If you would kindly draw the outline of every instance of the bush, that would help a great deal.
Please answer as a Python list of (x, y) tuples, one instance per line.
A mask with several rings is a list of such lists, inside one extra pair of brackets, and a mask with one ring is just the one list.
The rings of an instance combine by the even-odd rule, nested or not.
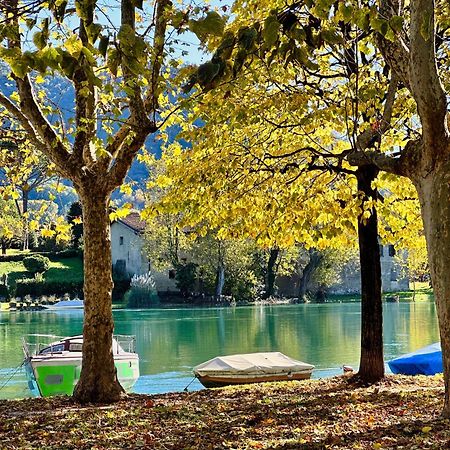
[(121, 301), (123, 300), (126, 293), (130, 288), (131, 279), (129, 278), (122, 278), (120, 279), (113, 279), (114, 283), (114, 285), (112, 293), (112, 297), (113, 301)]
[(40, 255), (27, 256), (27, 257), (23, 259), (23, 264), (28, 272), (32, 273), (34, 275), (39, 273), (43, 273), (48, 270), (50, 265), (50, 261), (47, 257)]
[(9, 299), (9, 291), (8, 286), (4, 284), (0, 284), (0, 299)]
[(150, 271), (148, 273), (139, 276), (135, 275), (131, 278), (130, 289), (126, 292), (124, 300), (128, 308), (142, 308), (154, 306), (159, 304), (159, 300), (154, 279)]
[(44, 295), (56, 295), (61, 296), (67, 293), (73, 296), (83, 294), (83, 281), (53, 281), (37, 280), (33, 278), (27, 279), (20, 279), (16, 281), (15, 296), (22, 297), (29, 295), (36, 297)]

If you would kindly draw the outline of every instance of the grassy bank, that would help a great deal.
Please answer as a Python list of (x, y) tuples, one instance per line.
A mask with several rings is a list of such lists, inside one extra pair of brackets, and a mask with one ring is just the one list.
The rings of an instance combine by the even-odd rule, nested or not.
[[(58, 261), (50, 261), (50, 266), (48, 270), (44, 275), (44, 280), (52, 282), (71, 281), (79, 281), (83, 279), (83, 272), (82, 259), (75, 257), (73, 258), (65, 258)], [(10, 283), (22, 278), (27, 278), (30, 276), (21, 261), (6, 262), (0, 261), (0, 276), (7, 273), (9, 282)]]
[(134, 449), (138, 448), (157, 449), (284, 449), (442, 449), (450, 447), (450, 421), (440, 418), (440, 412), (443, 401), (443, 377), (409, 377), (391, 376), (383, 382), (368, 388), (354, 388), (345, 377), (303, 382), (278, 383), (186, 393), (177, 393), (151, 396), (133, 395), (116, 405), (101, 407), (79, 407), (66, 398), (46, 400), (40, 399), (0, 402), (0, 449)]

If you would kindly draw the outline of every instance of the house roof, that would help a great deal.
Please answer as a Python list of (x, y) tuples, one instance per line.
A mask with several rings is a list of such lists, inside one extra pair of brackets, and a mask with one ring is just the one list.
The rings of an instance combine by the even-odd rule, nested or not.
[(140, 233), (144, 232), (146, 226), (146, 222), (141, 219), (140, 214), (139, 212), (130, 212), (126, 217), (118, 219), (117, 221), (122, 223), (124, 224), (135, 231), (135, 232)]

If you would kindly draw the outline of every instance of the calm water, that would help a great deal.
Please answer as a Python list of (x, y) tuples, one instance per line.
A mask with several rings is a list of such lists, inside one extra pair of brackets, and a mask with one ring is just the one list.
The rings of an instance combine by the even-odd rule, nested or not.
[[(182, 390), (192, 379), (192, 367), (218, 355), (264, 351), (280, 351), (292, 357), (316, 365), (315, 378), (341, 373), (342, 363), (358, 367), (360, 343), (360, 305), (356, 303), (331, 303), (319, 305), (314, 304), (240, 307), (234, 308), (126, 310), (114, 310), (115, 332), (119, 334), (134, 334), (137, 338), (137, 350), (140, 356), (140, 366), (141, 376), (135, 387), (135, 392), (146, 393), (157, 393)], [(50, 334), (64, 336), (80, 334), (82, 330), (82, 311), (40, 312), (0, 312), (0, 388), (12, 374), (14, 370), (22, 361), (21, 336), (31, 333)], [(439, 340), (435, 305), (431, 300), (412, 303), (384, 303), (384, 348), (386, 360)], [(0, 389), (0, 398), (24, 397), (29, 395), (23, 374), (19, 371), (4, 388)], [(190, 385), (189, 390), (200, 389), (200, 384), (196, 380)]]

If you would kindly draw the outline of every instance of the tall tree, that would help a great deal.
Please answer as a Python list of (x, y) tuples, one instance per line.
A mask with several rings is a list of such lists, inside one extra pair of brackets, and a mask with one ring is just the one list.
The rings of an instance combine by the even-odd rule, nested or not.
[(22, 227), (22, 250), (28, 250), (29, 244), (29, 206), (30, 194), (41, 188), (52, 180), (55, 176), (52, 165), (42, 153), (33, 146), (22, 131), (14, 130), (7, 130), (3, 129), (2, 132), (4, 145), (0, 145), (0, 173), (3, 174), (0, 189), (9, 195), (18, 193), (19, 197), (16, 201), (17, 210), (21, 217)]
[[(171, 46), (166, 47), (170, 37), (166, 32), (168, 25), (181, 29), (188, 25), (204, 32), (222, 33), (224, 24), (219, 14), (205, 10), (176, 11), (170, 0), (157, 0), (150, 6), (128, 0), (120, 0), (120, 23), (115, 23), (117, 16), (113, 5), (104, 6), (90, 0), (76, 1), (76, 8), (67, 8), (67, 2), (51, 2), (25, 8), (16, 0), (1, 0), (2, 23), (0, 57), (10, 67), (17, 89), (17, 94), (10, 97), (0, 92), (0, 104), (24, 129), (31, 143), (41, 150), (54, 164), (57, 172), (63, 177), (71, 180), (82, 204), (84, 235), (84, 297), (85, 301), (83, 359), (80, 379), (74, 391), (74, 397), (81, 402), (108, 402), (118, 400), (123, 391), (117, 379), (112, 352), (113, 323), (111, 305), (112, 276), (109, 227), (109, 198), (114, 189), (121, 185), (133, 160), (149, 134), (155, 133), (168, 117), (171, 70), (177, 63), (170, 64)], [(37, 88), (37, 78), (50, 77), (57, 73), (73, 86), (75, 99), (75, 117), (73, 121), (51, 121), (52, 104)], [(195, 12), (206, 13), (206, 17), (195, 20)], [(32, 44), (27, 38), (28, 33), (33, 35)], [(22, 33), (22, 26), (30, 32)]]

